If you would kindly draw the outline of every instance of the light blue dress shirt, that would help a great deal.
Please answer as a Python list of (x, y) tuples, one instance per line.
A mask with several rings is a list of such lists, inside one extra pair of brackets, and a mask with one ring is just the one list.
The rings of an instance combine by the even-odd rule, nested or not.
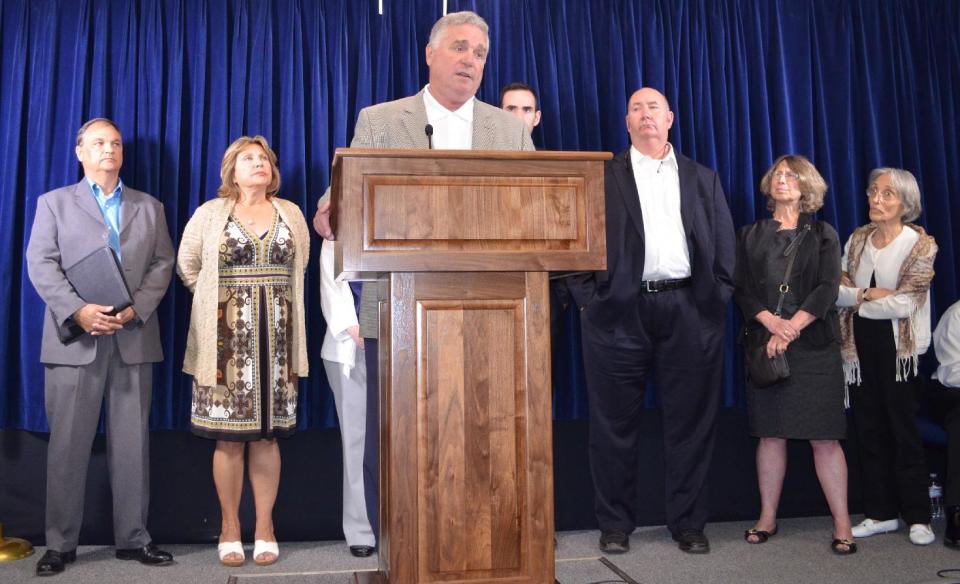
[(87, 181), (91, 188), (93, 194), (103, 216), (109, 235), (109, 244), (116, 254), (118, 259), (122, 259), (120, 247), (120, 240), (119, 236), (120, 230), (123, 181), (119, 181), (111, 196), (107, 197), (99, 185), (87, 178)]

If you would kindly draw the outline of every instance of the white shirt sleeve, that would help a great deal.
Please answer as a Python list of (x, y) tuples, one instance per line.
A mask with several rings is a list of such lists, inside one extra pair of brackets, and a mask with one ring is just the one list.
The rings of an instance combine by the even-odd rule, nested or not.
[(320, 259), (321, 265), (320, 275), (321, 303), (321, 309), (328, 328), (335, 339), (339, 341), (350, 338), (346, 331), (349, 327), (358, 325), (352, 292), (348, 282), (337, 282), (334, 277), (334, 241), (323, 240)]
[(894, 294), (886, 297), (861, 304), (859, 311), (859, 315), (864, 318), (877, 319), (901, 319), (909, 317), (915, 312), (917, 307), (916, 303), (910, 295), (902, 294)]
[(934, 375), (945, 387), (960, 388), (960, 302), (956, 302), (948, 309), (941, 318), (933, 334), (934, 351), (939, 362), (939, 366)]

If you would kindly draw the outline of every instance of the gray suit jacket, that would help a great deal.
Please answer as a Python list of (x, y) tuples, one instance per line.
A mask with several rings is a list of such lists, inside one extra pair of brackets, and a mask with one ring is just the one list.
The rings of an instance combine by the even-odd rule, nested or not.
[[(358, 117), (351, 148), (374, 148), (427, 149), (429, 145), (425, 130), (428, 121), (422, 91), (413, 96), (364, 108)], [(536, 150), (525, 125), (514, 115), (475, 99), (473, 122), (472, 150)], [(364, 338), (376, 338), (378, 334), (378, 318), (376, 286), (364, 286), (359, 317), (361, 334)]]
[[(99, 247), (108, 246), (108, 234), (102, 214), (87, 182), (84, 178), (77, 184), (53, 190), (39, 197), (26, 256), (29, 278), (46, 305), (43, 328), (41, 363), (55, 365), (83, 365), (91, 363), (96, 355), (97, 339), (87, 334), (68, 346), (60, 342), (56, 329), (85, 304), (66, 279), (63, 271)], [(123, 185), (120, 242), (124, 276), (133, 296), (137, 318), (115, 334), (121, 357), (126, 364), (157, 362), (163, 359), (157, 320), (154, 314), (170, 283), (174, 261), (174, 252), (161, 203), (149, 195)]]

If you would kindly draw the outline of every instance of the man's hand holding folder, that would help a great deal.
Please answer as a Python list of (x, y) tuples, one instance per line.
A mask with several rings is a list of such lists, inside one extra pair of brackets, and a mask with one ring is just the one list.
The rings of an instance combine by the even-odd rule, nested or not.
[(112, 335), (129, 321), (136, 317), (132, 297), (123, 275), (120, 262), (112, 249), (105, 246), (95, 250), (64, 271), (65, 275), (79, 297), (87, 303), (79, 309), (58, 330), (58, 336), (64, 344), (72, 343), (86, 333), (96, 336)]
[(136, 316), (132, 306), (130, 306), (113, 316), (113, 306), (104, 306), (96, 304), (86, 304), (73, 314), (73, 320), (86, 332), (94, 336), (111, 335), (122, 328), (124, 324)]

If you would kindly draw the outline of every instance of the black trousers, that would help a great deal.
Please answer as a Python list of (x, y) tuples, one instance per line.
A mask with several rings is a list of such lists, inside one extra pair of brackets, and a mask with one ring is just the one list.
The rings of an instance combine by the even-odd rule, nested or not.
[(592, 310), (602, 310), (602, 306), (589, 305), (581, 315), (583, 349), (590, 407), (590, 466), (596, 495), (595, 504), (600, 530), (632, 532), (636, 524), (637, 482), (639, 476), (650, 479), (638, 466), (639, 426), (647, 380), (652, 375), (658, 389), (663, 420), (665, 471), (664, 479), (667, 526), (675, 534), (684, 529), (703, 529), (708, 517), (706, 481), (713, 450), (717, 412), (720, 404), (723, 344), (723, 325), (702, 319), (691, 290), (687, 289), (639, 295), (635, 313), (625, 315), (612, 331), (593, 326), (590, 316)]
[(368, 519), (378, 544), (380, 540), (379, 523), (379, 432), (380, 428), (379, 411), (379, 383), (378, 340), (371, 338), (364, 338), (364, 344), (365, 362), (367, 375), (367, 401), (363, 464), (363, 470), (365, 501)]
[(877, 520), (889, 520), (901, 516), (907, 524), (930, 523), (930, 508), (927, 488), (928, 478), (923, 448), (916, 423), (920, 386), (916, 377), (896, 382), (896, 349), (890, 320), (872, 320), (854, 316), (854, 333), (860, 364), (862, 383), (849, 389), (860, 463), (863, 504), (866, 517)]
[(928, 385), (930, 402), (934, 409), (934, 416), (938, 422), (942, 423), (947, 433), (947, 470), (944, 487), (944, 506), (960, 506), (960, 388), (946, 387), (936, 380), (931, 380)]

